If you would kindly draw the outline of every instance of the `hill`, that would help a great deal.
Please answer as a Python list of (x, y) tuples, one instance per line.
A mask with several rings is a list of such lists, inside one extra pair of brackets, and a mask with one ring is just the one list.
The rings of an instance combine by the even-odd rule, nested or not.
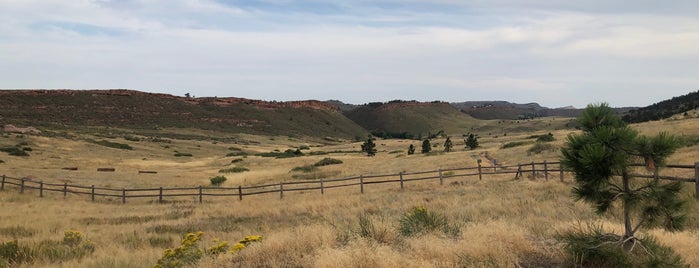
[(674, 97), (668, 100), (662, 101), (643, 108), (635, 109), (628, 111), (623, 117), (624, 121), (631, 123), (637, 123), (658, 120), (670, 117), (674, 115), (684, 113), (691, 110), (699, 108), (699, 90), (685, 95)]
[[(581, 114), (583, 109), (578, 109), (574, 107), (570, 106), (559, 108), (550, 108), (544, 107), (536, 103), (518, 104), (505, 101), (469, 101), (465, 102), (453, 103), (450, 104), (464, 113), (468, 114), (475, 118), (489, 120), (495, 119), (514, 120), (528, 119), (542, 117), (549, 117), (553, 116), (560, 117), (577, 117)], [(635, 107), (623, 107), (619, 108), (614, 108), (618, 113), (622, 114), (634, 108)]]
[(466, 133), (470, 129), (478, 124), (477, 120), (472, 117), (460, 112), (448, 103), (444, 102), (391, 101), (387, 103), (370, 103), (345, 112), (346, 116), (355, 122), (376, 135), (382, 137), (407, 138), (417, 138), (421, 136), (425, 137), (430, 133), (434, 134), (441, 131), (452, 134)]
[(179, 97), (165, 94), (148, 93), (130, 90), (1, 90), (0, 95), (0, 123), (57, 128), (84, 126), (100, 126), (121, 127), (133, 129), (192, 128), (238, 133), (273, 135), (351, 138), (365, 135), (366, 131), (343, 115), (337, 107), (320, 101), (271, 102), (238, 98), (218, 98), (214, 97), (198, 98)]

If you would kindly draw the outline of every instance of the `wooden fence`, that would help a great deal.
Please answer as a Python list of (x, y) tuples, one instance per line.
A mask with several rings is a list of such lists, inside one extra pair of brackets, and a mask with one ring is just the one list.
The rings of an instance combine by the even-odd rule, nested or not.
[[(68, 193), (89, 196), (93, 202), (98, 197), (111, 197), (121, 199), (121, 203), (126, 203), (127, 199), (140, 198), (157, 198), (158, 202), (163, 202), (165, 198), (178, 197), (191, 197), (198, 198), (199, 203), (203, 202), (204, 197), (227, 197), (242, 200), (244, 196), (267, 194), (278, 194), (281, 200), (285, 193), (300, 191), (318, 191), (323, 195), (327, 189), (354, 187), (362, 194), (369, 185), (396, 183), (402, 190), (409, 182), (433, 180), (442, 185), (447, 181), (455, 178), (476, 177), (482, 181), (483, 175), (504, 174), (515, 174), (515, 180), (527, 176), (533, 179), (542, 178), (547, 180), (551, 177), (558, 175), (559, 179), (563, 182), (566, 170), (562, 169), (559, 162), (536, 162), (506, 166), (482, 166), (478, 159), (478, 165), (474, 167), (459, 168), (417, 172), (402, 172), (395, 174), (373, 175), (363, 175), (347, 178), (294, 181), (280, 181), (280, 183), (248, 186), (222, 187), (200, 186), (196, 187), (152, 188), (113, 188), (75, 185), (66, 183), (58, 184), (19, 178), (15, 178), (3, 175), (0, 184), (0, 191), (9, 188), (18, 189), (20, 193), (24, 193), (27, 189), (38, 190), (39, 197), (44, 197), (45, 192), (61, 193), (65, 198)], [(689, 173), (689, 169), (694, 169), (694, 178), (663, 176), (658, 174), (651, 175), (634, 174), (634, 176), (644, 178), (655, 178), (655, 175), (660, 179), (695, 183), (695, 196), (699, 202), (699, 161), (693, 165), (667, 165), (664, 170), (671, 169), (679, 169)]]

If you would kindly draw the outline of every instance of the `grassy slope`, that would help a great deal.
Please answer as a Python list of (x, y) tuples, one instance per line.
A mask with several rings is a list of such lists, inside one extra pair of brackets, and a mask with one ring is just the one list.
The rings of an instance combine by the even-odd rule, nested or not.
[(436, 133), (443, 129), (446, 133), (456, 134), (468, 132), (471, 128), (479, 126), (479, 121), (465, 114), (461, 113), (453, 107), (447, 103), (423, 103), (408, 102), (404, 103), (391, 103), (378, 106), (374, 105), (363, 106), (345, 114), (345, 115), (366, 129), (371, 130), (385, 131), (391, 133), (401, 133), (406, 132), (417, 136), (421, 134), (426, 137), (428, 133)]
[(327, 136), (348, 139), (364, 135), (365, 131), (359, 126), (342, 115), (340, 111), (319, 102), (309, 101), (307, 105), (296, 106), (251, 100), (228, 102), (224, 99), (210, 98), (191, 99), (162, 94), (150, 94), (136, 91), (116, 90), (114, 91), (0, 91), (0, 124), (10, 123), (26, 126), (61, 128), (65, 125), (69, 125), (68, 129), (85, 126), (99, 126), (122, 127), (137, 129), (141, 133), (160, 128), (189, 128), (204, 129), (237, 133), (247, 133), (267, 135), (274, 135), (323, 137)]
[[(560, 245), (553, 239), (557, 232), (569, 229), (582, 222), (599, 221), (611, 231), (620, 231), (620, 221), (612, 216), (596, 217), (589, 206), (572, 200), (570, 196), (570, 177), (563, 183), (553, 180), (514, 180), (509, 176), (486, 176), (482, 182), (472, 177), (448, 180), (443, 187), (434, 181), (407, 183), (404, 192), (395, 185), (368, 186), (363, 196), (354, 188), (328, 189), (325, 195), (315, 192), (291, 192), (280, 201), (275, 194), (247, 197), (243, 200), (212, 199), (199, 206), (193, 199), (156, 206), (151, 200), (133, 200), (122, 206), (116, 201), (91, 203), (83, 196), (70, 196), (65, 199), (59, 194), (51, 193), (39, 200), (35, 191), (20, 194), (10, 190), (0, 192), (0, 202), (15, 209), (1, 211), (0, 228), (22, 226), (37, 231), (35, 235), (18, 238), (21, 244), (61, 238), (63, 230), (74, 229), (83, 231), (98, 247), (92, 258), (61, 264), (66, 267), (152, 267), (166, 245), (151, 245), (150, 240), (171, 240), (173, 246), (187, 229), (206, 231), (204, 243), (211, 246), (213, 237), (233, 242), (249, 234), (263, 234), (265, 241), (239, 253), (205, 260), (200, 264), (206, 267), (218, 267), (235, 261), (243, 266), (392, 267), (488, 266), (497, 267), (557, 265), (562, 258)], [(293, 180), (292, 167), (311, 164), (327, 156), (343, 160), (341, 165), (322, 167), (316, 175), (322, 177), (343, 177), (361, 174), (379, 174), (471, 166), (486, 152), (503, 164), (558, 159), (557, 151), (527, 156), (526, 151), (531, 145), (501, 149), (504, 143), (529, 140), (530, 135), (552, 132), (558, 140), (552, 143), (560, 147), (566, 135), (574, 130), (552, 128), (550, 119), (511, 122), (509, 135), (482, 135), (480, 148), (473, 151), (464, 150), (462, 141), (455, 140), (456, 153), (405, 156), (409, 143), (418, 144), (416, 140), (378, 140), (378, 156), (371, 158), (355, 153), (334, 153), (330, 155), (282, 159), (255, 157), (224, 157), (232, 146), (251, 152), (265, 152), (309, 145), (312, 151), (350, 151), (359, 149), (359, 142), (329, 145), (275, 136), (237, 135), (238, 144), (208, 140), (175, 140), (171, 143), (135, 142), (117, 138), (107, 140), (132, 145), (133, 151), (113, 149), (85, 142), (83, 138), (103, 139), (82, 134), (72, 139), (9, 135), (0, 137), (0, 145), (5, 146), (25, 142), (33, 149), (27, 158), (0, 155), (2, 173), (15, 176), (28, 176), (50, 182), (58, 182), (66, 178), (77, 184), (117, 187), (184, 186), (208, 185), (208, 177), (218, 175), (218, 169), (231, 166), (231, 159), (242, 158), (243, 162), (236, 164), (250, 168), (250, 172), (226, 175), (229, 179), (223, 186), (245, 185)], [(445, 214), (449, 221), (460, 226), (461, 232), (456, 238), (435, 234), (414, 238), (401, 237), (396, 230), (400, 216), (416, 204)], [(691, 202), (690, 227), (686, 231), (673, 234), (657, 231), (650, 232), (682, 254), (693, 267), (699, 265), (699, 257), (691, 250), (699, 245), (696, 203)], [(646, 135), (665, 130), (689, 136), (699, 136), (699, 118), (644, 123), (633, 126)], [(374, 238), (358, 237), (358, 214), (367, 214), (382, 235)], [(680, 148), (670, 163), (692, 164), (699, 159), (699, 146)], [(96, 173), (94, 168), (104, 166), (117, 167), (116, 173)], [(497, 128), (503, 122), (485, 121), (483, 128)], [(193, 153), (193, 158), (173, 157), (175, 151)], [(158, 170), (159, 174), (137, 175), (139, 169)], [(193, 211), (191, 215), (167, 217), (181, 211)], [(0, 241), (13, 239), (12, 235), (0, 232)], [(103, 223), (89, 223), (89, 217), (105, 219)], [(59, 170), (66, 166), (78, 166), (78, 171)], [(693, 188), (688, 184), (687, 197), (692, 198)]]

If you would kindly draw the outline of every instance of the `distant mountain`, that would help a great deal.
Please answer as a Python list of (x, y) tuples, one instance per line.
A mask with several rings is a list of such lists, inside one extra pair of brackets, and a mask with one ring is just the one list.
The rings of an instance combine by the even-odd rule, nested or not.
[(109, 126), (142, 129), (167, 128), (197, 128), (230, 132), (272, 135), (353, 138), (367, 133), (362, 127), (345, 117), (337, 107), (320, 101), (271, 102), (238, 98), (218, 98), (214, 97), (198, 98), (179, 97), (165, 94), (148, 93), (130, 90), (0, 90), (0, 124), (13, 124), (27, 126), (59, 127), (66, 126)]
[(384, 137), (407, 138), (427, 137), (428, 134), (435, 134), (441, 130), (447, 133), (461, 133), (465, 130), (475, 125), (477, 120), (461, 112), (446, 102), (431, 102), (401, 101), (397, 100), (386, 103), (371, 103), (359, 106), (344, 113), (348, 118), (370, 131), (377, 136)]
[(671, 98), (671, 99), (662, 101), (643, 108), (633, 109), (629, 111), (623, 116), (623, 120), (630, 123), (636, 123), (657, 120), (668, 118), (676, 114), (682, 113), (699, 108), (699, 90), (688, 94)]
[[(520, 104), (503, 101), (466, 101), (468, 102), (450, 103), (462, 112), (470, 115), (475, 118), (487, 120), (499, 119), (510, 120), (516, 120), (543, 117), (549, 117), (553, 116), (562, 117), (577, 117), (581, 114), (583, 109), (577, 109), (573, 106), (569, 106), (560, 108), (547, 108), (535, 103)], [(621, 114), (633, 108), (624, 107), (622, 108), (614, 108), (617, 113)]]

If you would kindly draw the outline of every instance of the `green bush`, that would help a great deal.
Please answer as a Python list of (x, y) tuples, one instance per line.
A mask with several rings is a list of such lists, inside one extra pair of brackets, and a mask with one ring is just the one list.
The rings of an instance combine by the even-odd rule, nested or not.
[(330, 165), (341, 164), (344, 162), (340, 160), (332, 158), (325, 158), (315, 163), (314, 166), (318, 167), (323, 166)]
[(309, 173), (317, 170), (317, 166), (313, 165), (308, 165), (304, 166), (301, 166), (295, 167), (290, 171), (293, 172), (302, 172)]
[(309, 150), (310, 148), (310, 147), (306, 145), (302, 145), (301, 147), (300, 145), (298, 149), (301, 150)]
[(551, 144), (549, 144), (540, 142), (536, 142), (531, 148), (530, 147), (527, 151), (528, 154), (537, 154), (541, 153), (545, 151), (555, 151), (557, 147)]
[(244, 167), (230, 167), (232, 168), (221, 169), (220, 168), (219, 173), (240, 173), (244, 172), (249, 171), (249, 169)]
[(107, 141), (108, 140), (102, 140), (98, 141), (92, 140), (87, 140), (95, 144), (107, 147), (119, 149), (128, 150), (133, 150), (133, 149), (130, 145), (126, 144), (119, 143)]
[(558, 239), (564, 243), (564, 250), (568, 259), (567, 261), (571, 267), (673, 267), (687, 267), (682, 258), (669, 247), (661, 245), (652, 237), (642, 238), (626, 242), (619, 235), (605, 233), (600, 226), (588, 225), (587, 227), (579, 228), (569, 232), (559, 235)]
[(239, 158), (231, 160), (231, 163), (237, 163), (245, 161), (241, 158)]
[(445, 234), (455, 236), (460, 232), (459, 228), (449, 224), (445, 215), (440, 213), (429, 211), (425, 208), (421, 206), (416, 206), (401, 216), (399, 229), (400, 233), (405, 236), (416, 236), (435, 231), (441, 231)]
[(20, 246), (16, 240), (4, 243), (0, 243), (0, 267), (4, 264), (8, 266), (13, 266), (17, 264), (34, 262), (36, 260), (40, 260), (52, 263), (58, 263), (75, 259), (79, 259), (91, 255), (95, 250), (95, 244), (89, 240), (84, 239), (84, 235), (80, 232), (71, 230), (65, 232), (64, 237), (62, 241), (46, 240), (40, 242), (32, 246)]
[(4, 160), (0, 160), (0, 164), (5, 163), (5, 161)]
[(217, 176), (210, 178), (211, 185), (215, 186), (219, 186), (223, 184), (227, 179), (225, 176)]
[(29, 154), (24, 150), (18, 147), (3, 147), (5, 148), (0, 148), (0, 151), (5, 152), (12, 156), (29, 156)]
[(265, 153), (259, 153), (255, 156), (268, 157), (283, 158), (287, 158), (303, 156), (303, 153), (299, 150), (287, 149), (286, 151), (282, 152), (276, 151)]
[(378, 242), (384, 243), (387, 242), (390, 235), (390, 231), (389, 229), (374, 225), (372, 220), (369, 215), (365, 214), (360, 214), (358, 218), (359, 224), (358, 234), (362, 237), (366, 238), (370, 238)]
[(547, 133), (549, 134), (539, 135), (536, 139), (536, 141), (539, 142), (551, 142), (555, 140), (555, 139), (552, 133)]
[(531, 141), (516, 141), (514, 142), (510, 142), (503, 145), (500, 147), (503, 149), (515, 147), (531, 144), (535, 143)]
[(178, 152), (176, 150), (174, 156), (177, 157), (191, 157), (194, 156), (190, 153)]

